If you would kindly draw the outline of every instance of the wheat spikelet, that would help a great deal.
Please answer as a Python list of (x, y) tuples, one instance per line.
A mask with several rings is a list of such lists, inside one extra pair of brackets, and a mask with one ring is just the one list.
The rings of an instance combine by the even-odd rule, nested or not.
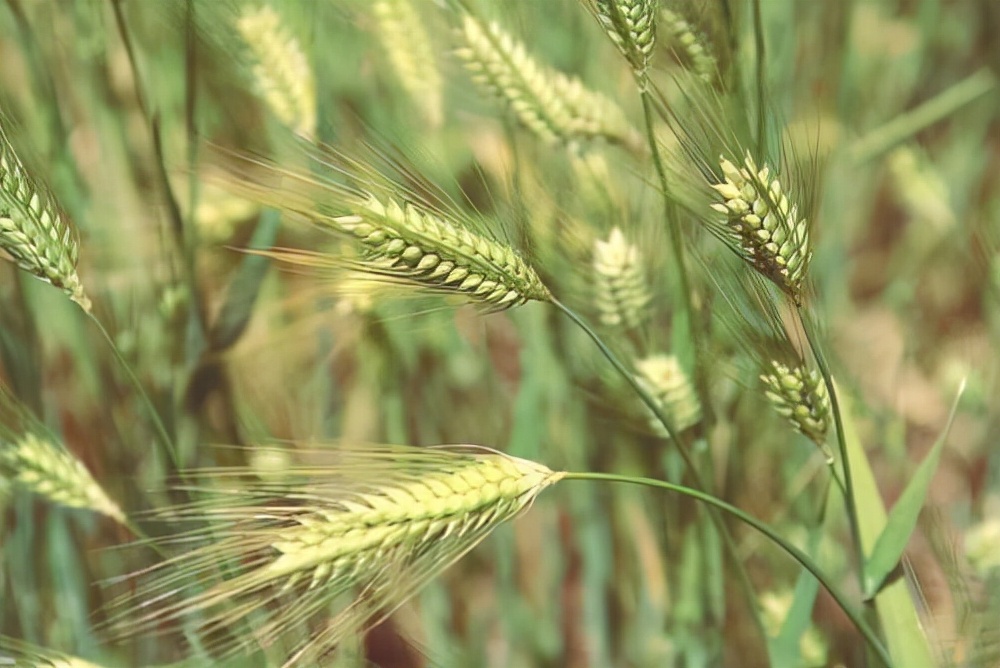
[[(697, 424), (701, 419), (701, 406), (691, 382), (675, 355), (654, 354), (637, 361), (635, 367), (638, 372), (637, 380), (656, 400), (668, 419), (675, 433), (679, 433)], [(650, 423), (654, 431), (665, 438), (669, 435), (665, 428), (656, 418), (651, 416)]]
[(717, 70), (717, 63), (715, 58), (691, 25), (680, 13), (663, 7), (660, 13), (661, 23), (694, 73), (706, 83), (710, 83), (714, 80)]
[(646, 320), (652, 298), (639, 256), (639, 248), (626, 240), (620, 228), (614, 227), (607, 240), (595, 240), (593, 254), (594, 286), (594, 300), (600, 314), (601, 323), (609, 327), (636, 328)]
[[(215, 642), (212, 650), (225, 657), (255, 644), (265, 648), (277, 643), (294, 647), (287, 665), (313, 659), (384, 618), (430, 580), (486, 537), (495, 527), (525, 511), (542, 490), (563, 476), (539, 464), (495, 453), (472, 450), (369, 447), (337, 451), (337, 466), (293, 468), (264, 482), (246, 482), (244, 470), (216, 470), (194, 475), (216, 481), (239, 478), (238, 484), (192, 506), (173, 509), (168, 515), (179, 520), (196, 518), (209, 526), (196, 535), (184, 534), (177, 542), (188, 546), (197, 535), (205, 538), (204, 545), (154, 568), (155, 577), (132, 597), (120, 619), (127, 634), (145, 634), (171, 624), (196, 619), (194, 632), (209, 633), (259, 611), (265, 616), (252, 628), (252, 639), (239, 635)], [(203, 576), (214, 567), (224, 568), (225, 578), (209, 585)], [(320, 630), (303, 633), (301, 622), (318, 622)]]
[[(356, 214), (336, 217), (313, 217), (316, 224), (349, 236), (360, 244), (365, 260), (356, 266), (360, 271), (387, 279), (403, 281), (443, 293), (458, 294), (475, 303), (498, 310), (520, 305), (530, 300), (549, 301), (551, 295), (533, 268), (510, 246), (454, 224), (407, 202), (401, 204), (390, 198), (383, 200), (370, 196), (355, 206)], [(292, 251), (275, 251), (272, 256), (292, 263), (322, 265), (332, 260), (322, 255)]]
[(796, 430), (809, 438), (822, 448), (824, 446), (831, 416), (831, 407), (825, 383), (819, 373), (814, 370), (808, 370), (803, 366), (791, 368), (778, 361), (772, 361), (770, 371), (760, 376), (766, 388), (765, 394), (774, 409), (789, 421)]
[(258, 7), (246, 7), (236, 22), (236, 28), (253, 57), (252, 74), (256, 91), (275, 115), (284, 125), (306, 138), (312, 137), (316, 128), (316, 97), (314, 75), (308, 60), (297, 39), (289, 34), (280, 17), (269, 5)]
[(91, 303), (84, 290), (76, 270), (79, 250), (71, 229), (52, 197), (30, 177), (19, 160), (5, 133), (0, 127), (0, 247), (9, 254), (20, 268), (61, 289), (87, 312), (91, 310)]
[(28, 433), (0, 446), (0, 473), (15, 485), (44, 497), (51, 502), (68, 507), (86, 509), (103, 514), (123, 524), (127, 523), (125, 515), (116, 503), (111, 500), (83, 464), (70, 453), (55, 444), (32, 433)]
[(595, 0), (596, 16), (612, 41), (624, 56), (630, 65), (641, 90), (645, 90), (648, 85), (648, 70), (656, 39), (656, 16), (657, 0)]
[(745, 261), (778, 286), (798, 304), (802, 302), (803, 286), (812, 252), (810, 248), (807, 221), (798, 217), (798, 206), (790, 203), (777, 178), (772, 178), (770, 170), (766, 165), (759, 168), (748, 152), (743, 167), (738, 167), (723, 157), (720, 162), (725, 181), (712, 186), (724, 202), (711, 205), (713, 209), (725, 215), (729, 235)]
[(522, 124), (549, 144), (563, 143), (573, 146), (598, 138), (634, 147), (637, 143), (637, 134), (630, 126), (620, 108), (608, 98), (590, 90), (579, 80), (540, 64), (530, 56), (525, 47), (494, 22), (486, 26), (472, 16), (466, 15), (463, 19), (459, 35), (464, 45), (455, 51), (478, 84), (501, 100)]
[(402, 87), (418, 107), (427, 123), (432, 127), (438, 127), (443, 123), (442, 78), (431, 48), (432, 42), (411, 0), (377, 0), (371, 7), (377, 22), (377, 36), (383, 47)]

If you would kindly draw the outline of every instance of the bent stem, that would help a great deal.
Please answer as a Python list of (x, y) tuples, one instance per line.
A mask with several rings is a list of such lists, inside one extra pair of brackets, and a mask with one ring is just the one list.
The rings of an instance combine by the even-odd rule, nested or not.
[[(675, 445), (696, 485), (702, 489), (708, 489), (691, 455), (680, 439), (673, 425), (656, 400), (637, 380), (635, 376), (611, 350), (596, 332), (574, 311), (553, 296), (550, 301), (566, 315), (590, 337), (602, 354), (615, 368), (638, 395), (666, 430), (669, 437)], [(752, 584), (739, 556), (735, 542), (722, 517), (716, 509), (709, 506), (709, 515), (723, 540), (726, 551), (736, 570), (740, 587), (746, 599), (759, 634), (766, 642), (767, 636), (760, 613), (756, 596)], [(710, 498), (715, 498), (704, 492), (698, 492)]]
[(813, 325), (800, 306), (796, 312), (811, 351), (815, 359), (829, 396), (831, 410), (834, 420), (838, 447), (843, 475), (843, 481), (834, 473), (848, 510), (848, 518), (858, 567), (859, 583), (864, 587), (862, 571), (865, 559), (858, 523), (858, 511), (855, 490), (841, 412), (836, 389), (828, 363), (817, 340)]
[(888, 652), (874, 630), (864, 619), (861, 613), (853, 608), (820, 568), (807, 554), (786, 540), (767, 524), (737, 508), (707, 493), (688, 487), (655, 479), (607, 473), (589, 472), (568, 472), (563, 475), (563, 480), (582, 480), (619, 482), (661, 489), (681, 494), (705, 503), (716, 510), (724, 512), (753, 528), (767, 537), (813, 575), (820, 584), (834, 599), (865, 639), (873, 651), (886, 666), (892, 665)]

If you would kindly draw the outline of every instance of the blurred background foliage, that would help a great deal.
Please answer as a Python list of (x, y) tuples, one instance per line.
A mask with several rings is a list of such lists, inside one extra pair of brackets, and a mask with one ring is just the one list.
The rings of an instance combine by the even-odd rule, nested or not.
[[(82, 278), (99, 317), (142, 382), (177, 444), (181, 466), (268, 465), (249, 450), (220, 450), (212, 444), (313, 443), (336, 440), (415, 444), (477, 443), (558, 467), (684, 478), (682, 461), (586, 338), (546, 304), (486, 315), (433, 298), (380, 300), (363, 290), (334, 291), (318, 277), (279, 270), (240, 249), (324, 244), (327, 240), (219, 187), (218, 147), (282, 158), (294, 141), (254, 92), (250, 55), (234, 28), (242, 3), (187, 0), (7, 0), (0, 5), (0, 101), (9, 135), (31, 171), (48, 184), (80, 233)], [(905, 562), (935, 654), (944, 665), (991, 666), (1000, 658), (1000, 460), (997, 447), (1000, 320), (1000, 126), (997, 91), (1000, 15), (992, 0), (761, 0), (769, 111), (795, 158), (823, 165), (818, 182), (812, 275), (838, 381), (860, 406), (858, 423), (885, 502), (891, 505), (938, 434), (961, 378), (969, 385)], [(527, 516), (500, 531), (367, 637), (368, 660), (382, 666), (664, 666), (762, 665), (766, 656), (705, 515), (693, 503), (646, 492), (572, 482), (544, 496)], [(315, 75), (316, 139), (364, 162), (375, 147), (394, 147), (435, 185), (506, 222), (502, 233), (528, 251), (554, 293), (595, 323), (590, 248), (618, 225), (640, 246), (655, 298), (653, 318), (624, 349), (673, 353), (690, 372), (695, 354), (672, 305), (676, 287), (659, 200), (647, 163), (626, 148), (599, 144), (584, 151), (547, 145), (509, 120), (493, 99), (479, 95), (453, 53), (455, 19), (438, 2), (415, 1), (442, 83), (438, 109), (402, 84), (372, 4), (358, 0), (271, 1)], [(133, 512), (171, 502), (163, 487), (171, 472), (146, 411), (94, 324), (63, 296), (5, 262), (0, 265), (0, 375), (13, 394), (74, 452), (121, 507)], [(149, 566), (152, 552), (111, 549), (135, 538), (108, 519), (17, 493), (0, 482), (0, 629), (4, 635), (108, 665), (147, 665), (181, 658), (170, 644), (153, 636), (111, 646), (97, 630), (112, 594), (95, 583)], [(711, 330), (713, 432), (693, 436), (696, 454), (709, 462), (717, 494), (804, 545), (828, 488), (822, 454), (769, 409), (751, 365), (741, 363), (732, 332), (716, 323)], [(637, 128), (643, 113), (629, 70), (581, 2), (525, 0), (476, 6), (525, 43), (533, 56), (614, 98)], [(685, 15), (728, 68), (755, 60), (751, 2), (663, 2)], [(799, 567), (755, 534), (733, 527), (771, 634), (787, 620)], [(842, 612), (821, 592), (800, 645), (798, 665), (863, 665), (863, 648)], [(718, 312), (719, 258), (704, 239), (695, 275), (704, 313)], [(831, 573), (847, 573), (847, 526), (834, 520), (815, 553)], [(668, 91), (685, 63), (664, 46), (654, 59), (653, 81)], [(664, 123), (660, 142), (676, 144)]]

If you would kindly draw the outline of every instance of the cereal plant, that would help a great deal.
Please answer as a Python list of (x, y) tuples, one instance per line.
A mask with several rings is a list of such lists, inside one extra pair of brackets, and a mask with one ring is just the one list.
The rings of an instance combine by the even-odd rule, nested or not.
[(994, 666), (1000, 658), (1000, 478), (994, 441), (1000, 383), (1000, 49), (994, 35), (1000, 16), (990, 0), (825, 2), (805, 0), (76, 0), (5, 0), (0, 18), (0, 664), (43, 666), (574, 666)]

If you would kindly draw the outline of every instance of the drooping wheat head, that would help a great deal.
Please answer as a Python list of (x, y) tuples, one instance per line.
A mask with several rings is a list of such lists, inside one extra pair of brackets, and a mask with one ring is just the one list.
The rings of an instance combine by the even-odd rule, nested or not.
[(292, 36), (284, 24), (280, 15), (269, 4), (258, 7), (246, 6), (236, 22), (236, 28), (251, 54), (253, 62), (251, 71), (256, 91), (278, 120), (301, 136), (309, 138), (314, 135), (316, 128), (316, 96), (315, 77), (310, 63), (297, 38)]
[(372, 4), (372, 10), (377, 22), (376, 34), (403, 89), (421, 112), (427, 124), (433, 128), (439, 127), (443, 121), (443, 81), (432, 47), (433, 43), (412, 0), (378, 0)]
[(626, 59), (631, 67), (641, 90), (645, 90), (648, 85), (648, 71), (656, 40), (656, 20), (657, 0), (594, 0), (594, 6), (598, 20), (612, 41)]
[(803, 365), (791, 367), (773, 359), (768, 373), (759, 376), (765, 385), (765, 395), (776, 412), (787, 419), (795, 430), (809, 438), (820, 447), (824, 447), (831, 419), (831, 406), (825, 383), (819, 373), (813, 369), (808, 369)]
[(39, 495), (51, 502), (68, 507), (86, 509), (103, 514), (122, 524), (126, 524), (126, 517), (120, 507), (112, 501), (79, 459), (58, 445), (33, 433), (26, 433), (19, 438), (10, 440), (0, 445), (0, 476), (9, 479), (13, 486)]
[(619, 227), (614, 227), (606, 240), (595, 240), (593, 252), (594, 287), (594, 301), (600, 315), (600, 321), (607, 327), (634, 329), (640, 326), (648, 317), (652, 296), (637, 246), (627, 241)]
[[(212, 649), (221, 656), (278, 643), (294, 646), (288, 665), (323, 655), (344, 640), (384, 618), (430, 580), (481, 541), (500, 524), (525, 511), (540, 492), (563, 476), (541, 465), (493, 452), (393, 447), (369, 447), (340, 451), (337, 465), (330, 468), (308, 467), (289, 469), (284, 477), (271, 476), (269, 482), (246, 482), (247, 470), (208, 470), (200, 478), (240, 481), (194, 505), (171, 510), (169, 516), (178, 519), (198, 519), (208, 527), (178, 539), (183, 546), (203, 537), (203, 545), (154, 568), (154, 577), (131, 597), (118, 623), (127, 634), (144, 634), (196, 619), (189, 631), (206, 634), (254, 614), (261, 614), (249, 637), (235, 636), (215, 642)], [(206, 576), (217, 566), (225, 569), (221, 579), (210, 581)], [(301, 623), (318, 624), (301, 636)]]
[(741, 257), (755, 269), (774, 283), (798, 304), (802, 303), (808, 266), (812, 256), (807, 221), (799, 217), (798, 206), (790, 202), (779, 181), (767, 165), (759, 167), (748, 152), (741, 168), (724, 157), (719, 160), (725, 181), (711, 185), (722, 201), (711, 205), (713, 209), (726, 216), (725, 223), (730, 241)]
[(76, 270), (79, 250), (73, 231), (54, 200), (44, 187), (30, 176), (18, 158), (4, 131), (0, 127), (0, 248), (7, 252), (21, 269), (61, 289), (86, 312), (90, 312), (91, 305)]
[[(536, 272), (512, 247), (457, 225), (407, 202), (401, 204), (392, 199), (381, 201), (372, 196), (354, 208), (358, 214), (332, 217), (315, 217), (314, 222), (321, 227), (349, 236), (359, 244), (363, 259), (355, 266), (362, 274), (373, 275), (390, 281), (403, 282), (444, 294), (455, 294), (491, 310), (501, 310), (521, 305), (531, 300), (549, 301), (552, 297)], [(299, 251), (276, 251), (269, 254), (288, 263), (317, 266), (341, 261), (326, 255)]]
[(639, 143), (638, 136), (619, 107), (607, 97), (589, 89), (578, 79), (541, 64), (530, 55), (526, 47), (495, 22), (485, 25), (473, 16), (463, 15), (459, 33), (461, 46), (455, 51), (477, 83), (486, 91), (502, 101), (520, 123), (550, 144), (563, 143), (572, 147), (599, 138), (635, 149)]
[[(386, 184), (384, 174), (361, 174), (368, 168), (341, 156), (348, 166), (327, 164), (332, 169), (347, 173), (361, 185), (349, 186), (311, 174), (286, 170), (265, 162), (249, 161), (266, 172), (262, 182), (255, 184), (252, 176), (225, 185), (253, 199), (293, 214), (320, 229), (347, 239), (356, 247), (357, 258), (345, 257), (343, 253), (290, 249), (268, 251), (261, 253), (292, 265), (331, 271), (349, 269), (358, 277), (404, 287), (459, 297), (490, 310), (502, 310), (534, 300), (547, 301), (552, 297), (535, 270), (514, 247), (491, 235), (491, 230), (446, 197), (437, 202), (396, 184)], [(331, 208), (350, 211), (348, 215), (330, 215)]]
[[(638, 382), (652, 395), (667, 418), (673, 431), (679, 433), (700, 423), (702, 415), (702, 409), (693, 385), (676, 356), (664, 354), (654, 354), (637, 361), (635, 365)], [(656, 417), (650, 416), (650, 425), (654, 432), (663, 437), (668, 437), (668, 432)]]
[(692, 25), (678, 12), (664, 7), (660, 12), (661, 25), (669, 35), (672, 47), (696, 75), (702, 80), (707, 83), (714, 81), (717, 75), (718, 63), (704, 39), (697, 33)]

